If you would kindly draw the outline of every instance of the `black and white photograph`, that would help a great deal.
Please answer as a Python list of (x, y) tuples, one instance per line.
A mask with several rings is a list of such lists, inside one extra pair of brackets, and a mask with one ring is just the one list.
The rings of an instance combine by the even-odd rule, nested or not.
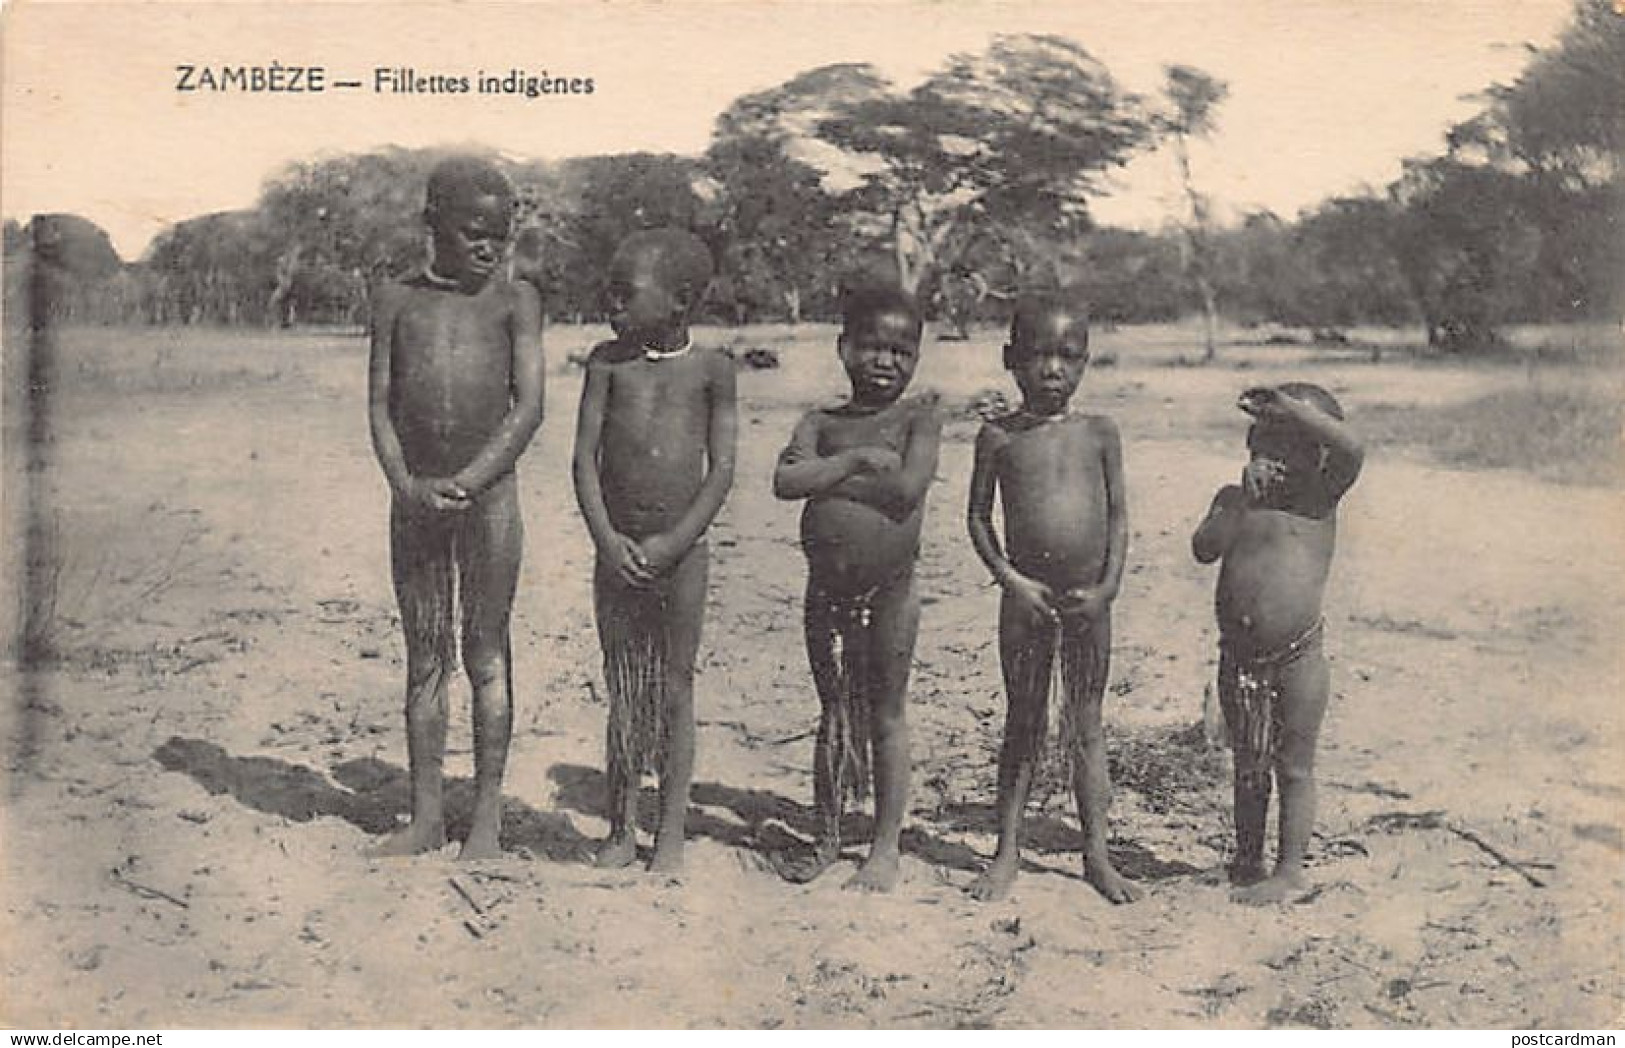
[(4, 220), (0, 733), (0, 1023), (13, 1030), (1502, 1030), (1574, 1035), (1625, 1023), (1625, 5), (1619, 0), (1032, 0), (738, 0), (326, 3), (12, 1), (0, 15), (0, 214)]

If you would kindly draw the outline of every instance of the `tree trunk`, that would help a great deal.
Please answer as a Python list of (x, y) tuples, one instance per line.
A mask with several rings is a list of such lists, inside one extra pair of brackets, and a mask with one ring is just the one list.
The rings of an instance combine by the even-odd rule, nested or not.
[(893, 243), (894, 261), (897, 272), (897, 278), (903, 290), (912, 295), (916, 294), (919, 283), (919, 275), (912, 257), (910, 241), (914, 239), (900, 211), (894, 216), (893, 227)]
[(899, 284), (906, 293), (917, 299), (928, 282), (937, 261), (936, 249), (951, 230), (953, 222), (945, 222), (934, 231), (926, 229), (927, 220), (918, 204), (900, 206), (893, 216), (893, 250)]
[(1211, 283), (1203, 269), (1199, 265), (1196, 280), (1203, 305), (1204, 323), (1204, 362), (1210, 363), (1216, 360), (1217, 356), (1216, 338), (1217, 318), (1216, 298)]
[(1216, 335), (1217, 319), (1216, 295), (1210, 278), (1207, 254), (1207, 207), (1194, 183), (1185, 134), (1176, 136), (1176, 159), (1183, 187), (1191, 208), (1191, 219), (1184, 229), (1191, 275), (1202, 302), (1204, 321), (1204, 362), (1210, 363), (1217, 359)]
[(291, 294), (294, 280), (296, 276), (302, 250), (296, 245), (278, 259), (276, 267), (276, 284), (268, 303), (268, 314), (271, 322), (280, 327), (288, 327), (292, 325)]

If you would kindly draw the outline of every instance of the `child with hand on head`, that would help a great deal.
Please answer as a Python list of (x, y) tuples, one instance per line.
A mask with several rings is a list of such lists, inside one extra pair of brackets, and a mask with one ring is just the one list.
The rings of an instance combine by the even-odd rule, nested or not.
[[(967, 515), (971, 542), (1003, 591), (999, 620), (999, 648), (1009, 705), (998, 769), (999, 840), (994, 861), (972, 887), (972, 895), (986, 901), (1007, 895), (1017, 873), (1024, 808), (1046, 741), (1051, 713), (1058, 715), (1060, 745), (1075, 797), (1084, 838), (1083, 873), (1104, 897), (1118, 904), (1138, 898), (1138, 889), (1113, 867), (1106, 847), (1109, 782), (1101, 716), (1111, 645), (1111, 608), (1119, 590), (1128, 539), (1126, 499), (1118, 427), (1106, 416), (1073, 412), (1071, 402), (1089, 361), (1087, 313), (1075, 294), (1026, 294), (1018, 302), (1003, 360), (1023, 395), (1020, 410), (983, 424), (976, 441)], [(1002, 545), (992, 523), (996, 495), (1003, 511), (1004, 539)], [(1050, 696), (1058, 677), (1059, 696)]]
[[(1275, 388), (1259, 387), (1244, 392), (1238, 406), (1254, 419), (1246, 437), (1250, 457), (1239, 484), (1222, 487), (1192, 538), (1193, 555), (1200, 563), (1222, 562), (1215, 596), (1220, 639), (1218, 690), (1234, 756), (1234, 794), (1237, 853), (1230, 870), (1238, 901), (1257, 904), (1283, 901), (1304, 885), (1302, 868), (1312, 829), (1316, 802), (1313, 766), (1318, 734), (1329, 696), (1328, 672), (1323, 647), (1322, 595), (1335, 548), (1338, 504), (1360, 473), (1364, 453), (1335, 398), (1318, 386), (1294, 381)], [(1266, 876), (1263, 845), (1273, 779), (1280, 793), (1279, 848), (1274, 872)]]
[(732, 361), (719, 350), (694, 348), (689, 326), (712, 278), (712, 257), (702, 241), (688, 232), (666, 229), (635, 233), (624, 240), (611, 261), (608, 295), (614, 339), (595, 346), (587, 361), (573, 462), (576, 497), (597, 551), (594, 602), (610, 702), (606, 750), (610, 832), (595, 861), (602, 867), (624, 867), (636, 858), (636, 804), (641, 775), (658, 770), (661, 811), (649, 869), (675, 875), (681, 868), (694, 754), (693, 678), (707, 588), (708, 547), (704, 537), (733, 483), (736, 434), (735, 374)]
[(774, 471), (774, 493), (783, 500), (806, 500), (801, 519), (801, 541), (809, 565), (804, 614), (806, 648), (822, 710), (815, 752), (814, 790), (820, 828), (810, 856), (784, 865), (783, 875), (797, 883), (813, 880), (840, 856), (841, 820), (848, 793), (861, 797), (872, 769), (876, 819), (870, 854), (846, 887), (875, 891), (891, 891), (899, 876), (901, 826), (907, 802), (909, 767), (905, 698), (920, 613), (915, 575), (926, 493), (935, 474), (941, 428), (933, 397), (903, 397), (919, 360), (923, 321), (913, 300), (896, 287), (877, 283), (851, 289), (843, 304), (843, 327), (836, 347), (851, 383), (851, 398), (835, 408), (808, 412), (799, 422)]

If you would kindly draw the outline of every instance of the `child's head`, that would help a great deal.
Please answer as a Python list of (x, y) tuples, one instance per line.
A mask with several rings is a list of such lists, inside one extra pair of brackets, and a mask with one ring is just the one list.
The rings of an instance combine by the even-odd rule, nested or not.
[(838, 351), (852, 385), (854, 401), (883, 406), (896, 401), (907, 387), (918, 364), (923, 323), (917, 302), (900, 287), (888, 282), (866, 282), (847, 289), (842, 301), (842, 328), (838, 342)]
[(506, 176), (489, 161), (471, 157), (453, 157), (440, 161), (429, 174), (426, 196), (425, 219), (433, 239), (434, 269), (444, 277), (483, 283), (503, 260), (513, 220), (514, 190)]
[(1342, 422), (1345, 416), (1341, 405), (1331, 393), (1316, 384), (1304, 382), (1288, 382), (1276, 387), (1250, 390), (1243, 397), (1244, 408), (1255, 415), (1255, 421), (1248, 431), (1247, 446), (1252, 456), (1281, 462), (1290, 474), (1297, 471), (1316, 471), (1324, 465), (1326, 448), (1300, 427), (1284, 420), (1275, 412), (1260, 413), (1251, 403), (1274, 395), (1291, 397), (1309, 404), (1319, 411)]
[(607, 293), (610, 324), (620, 337), (645, 342), (664, 336), (684, 334), (713, 277), (713, 262), (709, 249), (697, 236), (687, 231), (665, 228), (636, 232), (623, 239), (611, 260)]
[(1086, 306), (1079, 294), (1067, 290), (1024, 293), (1017, 303), (1008, 341), (1003, 350), (1004, 365), (1011, 373), (1022, 393), (1025, 409), (1036, 414), (1053, 414), (1064, 411), (1080, 382), (1089, 358), (1089, 335)]

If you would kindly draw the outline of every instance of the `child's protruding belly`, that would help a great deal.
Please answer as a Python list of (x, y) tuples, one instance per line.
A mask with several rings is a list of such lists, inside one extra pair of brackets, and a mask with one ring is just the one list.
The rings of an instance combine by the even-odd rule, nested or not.
[(1216, 612), (1221, 633), (1235, 642), (1266, 651), (1290, 642), (1319, 620), (1335, 535), (1335, 523), (1306, 520), (1271, 511), (1257, 511), (1249, 515), (1245, 527), (1223, 559), (1216, 594)]
[(1320, 619), (1325, 573), (1312, 563), (1301, 563), (1285, 558), (1255, 558), (1238, 561), (1229, 557), (1221, 572), (1216, 598), (1217, 619), (1221, 634), (1229, 640), (1248, 648), (1267, 651), (1290, 643)]
[(917, 555), (921, 521), (919, 510), (900, 523), (869, 506), (844, 498), (813, 499), (805, 505), (801, 521), (801, 540), (813, 581), (834, 597), (861, 594), (889, 582), (908, 571)]
[(1060, 492), (1048, 497), (1025, 499), (1017, 506), (1007, 499), (1005, 506), (1005, 535), (1008, 557), (1017, 570), (1054, 588), (1067, 589), (1098, 584), (1104, 571), (1110, 539), (1110, 525), (1101, 499), (1061, 498)]

